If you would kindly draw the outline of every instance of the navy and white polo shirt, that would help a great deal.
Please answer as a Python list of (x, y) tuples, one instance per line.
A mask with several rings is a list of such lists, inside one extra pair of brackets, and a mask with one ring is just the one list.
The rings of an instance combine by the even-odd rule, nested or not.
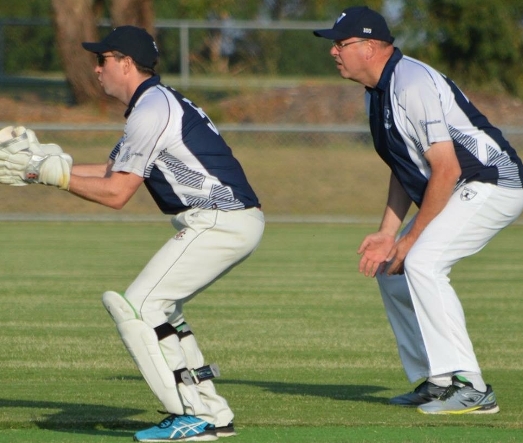
[(388, 165), (413, 201), (420, 207), (431, 172), (431, 168), (424, 156), (433, 143), (444, 141), (453, 142), (462, 173), (458, 183), (476, 181), (485, 182), (508, 188), (523, 188), (523, 165), (516, 152), (498, 129), (487, 120), (452, 81), (431, 67), (417, 60), (404, 55), (396, 48), (386, 65), (376, 88), (367, 88), (366, 101), (372, 135), (376, 151)]
[(144, 183), (160, 209), (167, 214), (176, 214), (190, 208), (217, 209), (225, 211), (259, 207), (259, 202), (244, 173), (243, 169), (214, 125), (203, 111), (177, 91), (161, 84), (159, 76), (154, 76), (142, 83), (133, 96), (125, 115), (127, 120), (123, 136), (111, 153), (110, 158), (115, 162), (111, 170), (117, 172), (128, 172), (144, 177)]

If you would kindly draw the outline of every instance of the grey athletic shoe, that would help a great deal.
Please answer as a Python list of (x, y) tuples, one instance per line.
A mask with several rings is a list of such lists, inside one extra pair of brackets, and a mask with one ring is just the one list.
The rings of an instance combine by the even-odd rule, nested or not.
[(438, 399), (422, 405), (417, 408), (418, 411), (425, 414), (493, 414), (499, 412), (499, 407), (496, 401), (496, 397), (490, 385), (487, 385), (487, 392), (481, 392), (475, 389), (471, 383), (463, 377), (458, 376), (454, 376), (452, 385), (448, 387), (446, 392)]
[(390, 400), (390, 404), (402, 406), (418, 406), (432, 401), (438, 398), (445, 393), (448, 387), (441, 387), (426, 380), (414, 389), (414, 391), (398, 396), (394, 397)]

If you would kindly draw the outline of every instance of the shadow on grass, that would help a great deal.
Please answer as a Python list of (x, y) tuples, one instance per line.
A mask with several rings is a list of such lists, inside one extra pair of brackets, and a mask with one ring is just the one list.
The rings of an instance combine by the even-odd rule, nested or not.
[[(77, 403), (64, 403), (48, 401), (17, 400), (0, 398), (0, 408), (21, 408), (43, 410), (39, 412), (30, 414), (33, 418), (23, 427), (30, 427), (37, 426), (38, 428), (62, 432), (81, 433), (80, 434), (119, 437), (131, 437), (138, 430), (151, 426), (151, 422), (141, 422), (130, 418), (144, 412), (143, 410), (127, 408), (117, 408), (108, 406)], [(251, 386), (280, 395), (304, 395), (328, 398), (345, 401), (356, 401), (374, 403), (388, 404), (389, 398), (377, 397), (373, 394), (388, 389), (380, 386), (360, 385), (341, 385), (288, 383), (267, 381), (239, 380), (216, 380), (216, 384), (229, 384)], [(7, 426), (19, 427), (19, 423), (7, 423)]]
[(222, 384), (245, 385), (254, 386), (275, 394), (302, 395), (322, 397), (338, 400), (357, 401), (372, 403), (389, 404), (390, 397), (378, 397), (374, 396), (375, 393), (388, 390), (389, 388), (379, 386), (365, 385), (345, 385), (317, 384), (309, 384), (289, 383), (266, 381), (242, 380), (228, 380), (220, 379), (215, 381), (216, 384)]
[[(76, 403), (66, 403), (46, 401), (0, 399), (0, 408), (17, 408), (38, 409), (43, 411), (37, 415), (31, 414), (32, 419), (23, 428), (36, 426), (43, 429), (92, 435), (104, 435), (118, 437), (131, 437), (137, 430), (151, 426), (150, 422), (145, 423), (129, 418), (145, 411), (141, 410), (128, 408), (118, 408), (99, 405)], [(19, 427), (17, 422), (15, 427)], [(128, 431), (121, 430), (128, 429)]]

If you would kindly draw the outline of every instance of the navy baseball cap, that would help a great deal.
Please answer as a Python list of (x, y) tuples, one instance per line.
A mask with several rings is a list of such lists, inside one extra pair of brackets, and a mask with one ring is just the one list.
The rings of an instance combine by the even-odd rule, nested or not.
[(358, 6), (345, 9), (335, 22), (332, 29), (324, 29), (312, 31), (315, 36), (329, 39), (334, 41), (343, 40), (353, 37), (365, 38), (379, 40), (393, 43), (394, 39), (383, 16), (377, 12), (365, 6)]
[(127, 25), (114, 28), (112, 32), (101, 41), (97, 43), (85, 42), (82, 43), (83, 48), (94, 53), (102, 53), (110, 51), (117, 51), (132, 58), (136, 62), (144, 67), (153, 69), (157, 63), (158, 55), (158, 50), (155, 42), (153, 38), (145, 29)]

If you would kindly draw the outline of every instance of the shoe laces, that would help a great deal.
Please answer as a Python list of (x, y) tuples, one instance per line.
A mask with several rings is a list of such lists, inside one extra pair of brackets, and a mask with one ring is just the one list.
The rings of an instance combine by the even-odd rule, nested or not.
[(158, 427), (162, 429), (170, 427), (177, 417), (177, 415), (173, 414), (171, 414), (162, 420), (158, 425)]
[(463, 387), (452, 384), (453, 385), (449, 385), (446, 389), (438, 398), (438, 399), (443, 401), (448, 399), (454, 395), (454, 393), (455, 393), (461, 389)]
[(456, 392), (462, 389), (462, 388), (469, 387), (473, 388), (473, 386), (466, 378), (458, 376), (454, 376), (452, 379), (452, 385), (448, 386), (446, 390), (439, 398), (439, 400), (446, 400), (453, 396)]

